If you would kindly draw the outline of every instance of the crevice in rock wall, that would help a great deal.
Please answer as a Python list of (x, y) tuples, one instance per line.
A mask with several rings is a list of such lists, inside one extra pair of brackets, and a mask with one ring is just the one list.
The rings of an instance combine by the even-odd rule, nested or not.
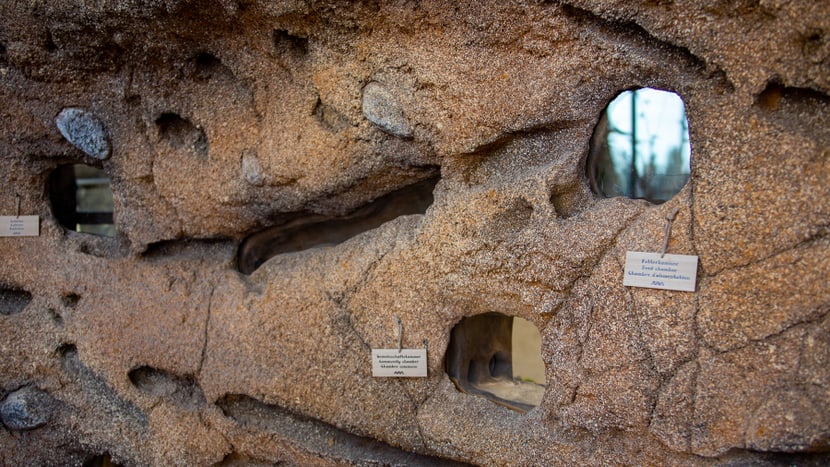
[(20, 289), (0, 286), (0, 315), (13, 315), (23, 312), (32, 300), (32, 295), (30, 292)]
[(120, 465), (113, 461), (112, 457), (109, 453), (105, 453), (92, 456), (83, 462), (82, 467), (116, 467)]
[(278, 461), (269, 461), (257, 458), (249, 457), (234, 451), (224, 457), (222, 461), (214, 465), (214, 467), (271, 467), (282, 463)]
[(331, 459), (339, 459), (358, 464), (405, 465), (440, 466), (467, 465), (445, 459), (408, 452), (374, 439), (354, 435), (324, 422), (295, 414), (279, 406), (268, 404), (244, 394), (226, 394), (215, 403), (222, 411), (224, 415), (232, 419), (237, 423), (250, 429), (260, 430), (271, 433), (279, 433), (312, 453)]
[[(485, 160), (493, 154), (503, 149), (515, 141), (524, 138), (529, 138), (542, 135), (545, 133), (552, 133), (570, 129), (579, 128), (584, 125), (584, 121), (576, 120), (557, 120), (555, 121), (546, 123), (508, 131), (499, 134), (489, 141), (485, 141), (468, 153), (459, 154), (472, 161), (466, 163), (462, 159), (459, 162), (476, 166), (475, 162), (479, 162)], [(471, 184), (477, 184), (482, 182), (482, 180), (474, 179), (466, 179), (465, 182)]]
[(743, 449), (733, 448), (717, 458), (717, 459), (725, 465), (747, 465), (796, 466), (814, 467), (826, 466), (830, 460), (830, 453), (823, 452), (811, 453), (774, 453)]
[(207, 255), (221, 255), (232, 248), (234, 241), (226, 238), (203, 239), (189, 238), (191, 239), (167, 240), (148, 244), (145, 250), (141, 255), (142, 259), (150, 261), (162, 261), (174, 258), (190, 257), (197, 258), (203, 258)]
[(819, 162), (821, 157), (827, 157), (830, 151), (826, 148), (830, 147), (830, 114), (827, 110), (830, 106), (830, 96), (824, 93), (812, 89), (786, 86), (776, 79), (769, 82), (763, 91), (756, 95), (754, 104), (759, 110), (759, 116), (775, 124), (775, 126), (788, 132), (801, 135), (806, 139), (815, 139), (818, 146), (809, 162)]
[(440, 178), (433, 177), (393, 192), (378, 199), (344, 217), (331, 219), (311, 214), (298, 216), (295, 220), (260, 231), (249, 236), (240, 244), (237, 257), (237, 269), (244, 274), (251, 274), (265, 262), (276, 255), (300, 251), (316, 247), (336, 245), (362, 233), (372, 230), (387, 222), (404, 215), (424, 214), (433, 201), (433, 190)]
[(179, 375), (160, 369), (148, 366), (142, 366), (131, 370), (128, 374), (129, 381), (139, 390), (151, 396), (168, 399), (180, 406), (194, 411), (205, 404), (205, 398), (201, 387), (192, 375)]
[(195, 64), (194, 78), (198, 80), (225, 79), (234, 79), (234, 74), (218, 57), (208, 52), (201, 52), (193, 59)]
[[(734, 91), (734, 86), (728, 79), (724, 71), (707, 62), (693, 53), (687, 48), (656, 37), (642, 26), (632, 21), (622, 21), (605, 18), (590, 10), (563, 2), (556, 1), (564, 15), (580, 23), (589, 23), (597, 33), (609, 37), (613, 36), (615, 40), (626, 39), (639, 45), (662, 50), (676, 60), (680, 60), (683, 67), (693, 69), (707, 77), (716, 78), (720, 85), (729, 92)], [(671, 63), (667, 56), (666, 63)]]
[(774, 111), (778, 110), (784, 100), (797, 105), (806, 105), (808, 106), (817, 104), (830, 105), (830, 97), (826, 94), (812, 89), (786, 86), (777, 80), (772, 80), (767, 85), (765, 89), (757, 95), (755, 103), (761, 108), (768, 111)]

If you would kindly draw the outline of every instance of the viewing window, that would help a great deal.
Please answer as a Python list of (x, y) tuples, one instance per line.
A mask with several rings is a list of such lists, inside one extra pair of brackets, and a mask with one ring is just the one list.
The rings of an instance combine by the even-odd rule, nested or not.
[(462, 319), (452, 331), (446, 359), (446, 371), (458, 389), (463, 392), (484, 397), (496, 403), (521, 412), (526, 412), (541, 403), (545, 387), (545, 369), (541, 354), (541, 336), (536, 326), (526, 320), (497, 313), (487, 313)]
[(676, 93), (648, 88), (642, 88), (621, 93), (608, 105), (594, 131), (586, 169), (593, 192), (606, 197), (624, 196), (643, 199), (659, 204), (669, 200), (683, 188), (690, 176), (690, 147), (688, 125), (683, 100)]
[(64, 227), (69, 230), (103, 236), (114, 237), (116, 232), (113, 221), (113, 198), (110, 186), (110, 180), (104, 171), (93, 167), (81, 164), (59, 166), (49, 177), (49, 192), (53, 214)]

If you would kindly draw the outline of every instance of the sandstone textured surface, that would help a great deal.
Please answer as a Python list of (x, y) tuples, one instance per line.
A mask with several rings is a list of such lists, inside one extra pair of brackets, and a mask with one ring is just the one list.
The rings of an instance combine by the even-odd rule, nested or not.
[[(820, 1), (653, 1), (605, 0), (445, 2), (198, 0), (38, 1), (0, 1), (0, 215), (14, 215), (19, 194), (22, 214), (40, 215), (40, 237), (0, 238), (0, 465), (76, 465), (105, 456), (123, 465), (535, 465), (828, 463), (830, 442), (830, 5)], [(674, 198), (661, 205), (624, 198), (604, 199), (590, 190), (585, 168), (592, 132), (606, 104), (623, 90), (646, 86), (675, 91), (686, 103), (692, 151), (691, 180)], [(522, 414), (456, 389), (443, 369), (451, 330), (464, 317), (491, 312), (521, 317), (540, 328), (547, 382), (541, 405)], [(77, 162), (102, 168), (112, 180), (115, 238), (68, 231), (57, 222), (46, 185), (53, 170)], [(625, 251), (660, 251), (666, 215), (678, 207), (668, 251), (699, 256), (697, 291), (692, 293), (622, 287)], [(396, 346), (395, 316), (404, 324), (403, 346), (428, 349), (428, 378), (371, 378), (370, 350)], [(366, 207), (399, 189), (429, 180), (432, 205), (375, 226)], [(245, 238), (284, 226), (297, 244), (239, 268)], [(94, 118), (80, 137), (60, 127), (67, 108)], [(335, 241), (302, 244), (302, 231)]]

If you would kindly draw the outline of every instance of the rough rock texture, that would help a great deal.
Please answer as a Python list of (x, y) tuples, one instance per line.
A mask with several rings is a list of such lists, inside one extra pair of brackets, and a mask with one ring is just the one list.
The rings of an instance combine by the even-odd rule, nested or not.
[[(19, 193), (22, 213), (41, 216), (40, 237), (0, 238), (0, 400), (14, 401), (23, 386), (49, 401), (49, 416), (21, 435), (13, 424), (0, 427), (0, 463), (10, 465), (80, 464), (98, 455), (128, 465), (353, 464), (434, 464), (452, 461), (488, 465), (827, 463), (830, 439), (830, 5), (821, 1), (675, 1), (572, 0), (548, 2), (409, 2), (124, 0), (94, 2), (58, 1), (0, 1), (0, 214), (13, 215)], [(686, 102), (692, 146), (692, 177), (683, 191), (663, 205), (592, 194), (584, 174), (589, 142), (601, 111), (620, 91), (642, 86), (673, 90)], [(540, 328), (548, 382), (542, 404), (525, 415), (456, 390), (443, 369), (451, 328), (464, 317), (493, 311), (530, 320)], [(250, 234), (283, 224), (346, 218), (375, 199), (440, 174), (432, 205), (423, 214), (405, 215), (335, 245), (277, 254), (246, 275), (237, 270), (237, 249)], [(117, 237), (105, 238), (65, 231), (55, 219), (45, 185), (51, 171), (69, 162), (101, 166), (112, 179)], [(666, 214), (679, 207), (668, 250), (701, 258), (696, 293), (622, 287), (625, 251), (658, 251)], [(429, 348), (428, 379), (372, 379), (369, 349), (395, 345), (395, 315), (405, 324), (404, 346)], [(62, 135), (55, 119), (67, 108), (83, 109), (99, 121), (110, 157), (103, 161)]]

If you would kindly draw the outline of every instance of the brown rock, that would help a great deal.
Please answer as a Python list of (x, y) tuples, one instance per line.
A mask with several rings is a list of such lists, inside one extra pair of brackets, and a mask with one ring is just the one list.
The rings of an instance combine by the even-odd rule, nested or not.
[[(454, 461), (487, 465), (684, 464), (826, 461), (830, 404), (829, 275), (830, 7), (816, 1), (700, 2), (577, 0), (562, 2), (302, 2), (171, 0), (151, 2), (0, 2), (0, 215), (29, 214), (40, 216), (40, 237), (0, 238), (0, 401), (21, 387), (38, 387), (54, 401), (47, 422), (21, 436), (0, 429), (0, 465), (82, 464), (97, 458), (124, 464), (427, 464)], [(619, 93), (639, 86), (673, 90), (685, 100), (692, 148), (691, 178), (683, 190), (662, 206), (625, 198), (605, 199), (591, 191), (585, 167), (593, 132), (603, 108)], [(547, 384), (541, 405), (522, 414), (457, 390), (445, 372), (451, 331), (463, 318), (493, 312), (524, 318), (540, 329)], [(116, 237), (104, 238), (67, 230), (59, 224), (45, 183), (59, 165), (95, 164), (112, 180)], [(666, 215), (678, 208), (668, 252), (700, 256), (695, 293), (622, 287), (626, 251), (660, 251)], [(404, 324), (403, 346), (428, 349), (428, 378), (371, 378), (370, 350), (397, 344), (395, 316)], [(351, 222), (384, 195), (440, 175), (429, 207), (401, 212), (383, 225)], [(82, 109), (104, 124), (108, 159), (70, 145), (54, 123), (66, 108)], [(308, 248), (287, 248), (284, 236), (321, 238)], [(265, 232), (251, 258), (239, 251), (256, 232)]]

